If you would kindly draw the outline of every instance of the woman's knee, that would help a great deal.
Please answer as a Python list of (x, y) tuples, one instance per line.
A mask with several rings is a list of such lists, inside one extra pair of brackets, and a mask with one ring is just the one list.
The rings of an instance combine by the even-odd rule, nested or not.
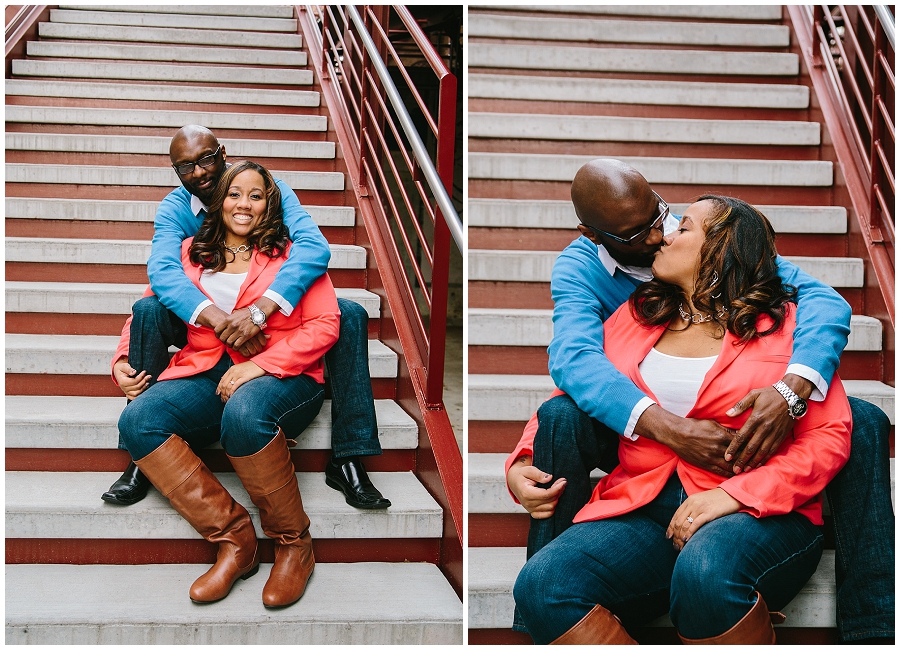
[(252, 454), (261, 449), (277, 434), (277, 426), (273, 418), (267, 414), (266, 404), (254, 399), (250, 399), (240, 395), (240, 390), (237, 390), (225, 405), (222, 416), (220, 441), (223, 447), (229, 455), (238, 457)]
[(536, 614), (544, 610), (551, 597), (550, 593), (554, 584), (554, 577), (558, 575), (559, 566), (545, 560), (539, 552), (528, 561), (519, 573), (516, 579), (513, 590), (514, 599), (526, 622), (533, 621)]

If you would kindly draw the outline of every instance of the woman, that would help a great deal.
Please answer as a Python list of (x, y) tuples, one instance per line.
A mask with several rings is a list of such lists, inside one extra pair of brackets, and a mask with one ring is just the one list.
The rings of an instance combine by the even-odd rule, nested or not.
[[(793, 433), (765, 465), (727, 479), (684, 462), (665, 446), (644, 438), (619, 440), (619, 466), (601, 480), (573, 526), (530, 559), (517, 579), (513, 596), (535, 642), (635, 644), (620, 623), (645, 623), (668, 612), (683, 643), (775, 643), (768, 610), (785, 607), (814, 573), (822, 551), (821, 492), (849, 457), (850, 407), (837, 376), (826, 397), (797, 420)], [(775, 265), (774, 231), (763, 215), (738, 199), (706, 195), (686, 210), (677, 232), (667, 236), (652, 265), (654, 277), (604, 323), (606, 353), (615, 366), (667, 410), (684, 417), (714, 419), (730, 429), (738, 429), (749, 414), (730, 419), (725, 413), (753, 387), (778, 382), (784, 374), (791, 352), (795, 313), (791, 288), (782, 286)], [(527, 437), (507, 460), (507, 471), (519, 457), (531, 454)]]
[[(291, 314), (273, 313), (266, 325), (267, 344), (262, 351), (247, 359), (225, 345), (209, 327), (189, 327), (187, 345), (177, 353), (154, 385), (139, 394), (124, 410), (119, 421), (119, 431), (135, 463), (172, 505), (206, 540), (220, 544), (215, 565), (191, 585), (190, 598), (196, 602), (213, 602), (226, 597), (235, 581), (256, 574), (259, 562), (256, 534), (248, 512), (233, 499), (192, 450), (219, 440), (258, 511), (265, 534), (275, 540), (275, 562), (263, 591), (263, 603), (269, 607), (287, 606), (301, 597), (314, 566), (312, 544), (285, 436), (296, 438), (316, 416), (324, 400), (322, 356), (338, 338), (340, 314), (331, 281), (325, 274), (311, 287)], [(280, 193), (267, 169), (246, 160), (227, 169), (221, 177), (208, 214), (196, 236), (183, 242), (182, 260), (187, 276), (219, 307), (227, 312), (250, 305), (261, 296), (288, 255), (290, 240), (282, 220)], [(114, 358), (128, 357), (128, 326)]]

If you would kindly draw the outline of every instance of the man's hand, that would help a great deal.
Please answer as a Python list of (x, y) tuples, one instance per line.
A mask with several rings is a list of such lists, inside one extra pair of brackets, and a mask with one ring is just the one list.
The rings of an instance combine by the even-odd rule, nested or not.
[(233, 366), (226, 371), (220, 381), (217, 388), (216, 393), (220, 397), (223, 402), (227, 402), (233, 395), (236, 390), (242, 385), (254, 379), (265, 375), (265, 371), (252, 361), (248, 361)]
[(229, 347), (235, 349), (241, 348), (246, 342), (255, 337), (261, 332), (260, 328), (251, 321), (249, 308), (242, 308), (234, 311), (215, 327), (214, 330), (219, 339)]
[(731, 465), (725, 459), (725, 453), (735, 434), (734, 430), (725, 427), (711, 420), (688, 419), (679, 417), (654, 404), (645, 410), (639, 419), (634, 429), (634, 433), (665, 445), (686, 462), (725, 477), (733, 476)]
[(254, 356), (263, 350), (270, 336), (260, 331), (241, 346), (235, 349), (246, 358)]
[(123, 391), (126, 397), (130, 400), (134, 399), (148, 388), (151, 377), (144, 371), (137, 373), (128, 363), (127, 359), (123, 358), (115, 363), (113, 369), (114, 376), (119, 386)]
[(559, 498), (566, 487), (566, 478), (558, 478), (549, 488), (541, 488), (536, 484), (549, 482), (553, 476), (543, 472), (532, 465), (533, 459), (524, 455), (515, 461), (507, 474), (507, 484), (509, 488), (534, 519), (544, 519), (552, 516)]
[[(264, 348), (268, 337), (262, 334), (260, 328), (255, 325), (250, 318), (250, 312), (248, 308), (241, 308), (228, 315), (219, 323), (213, 327), (220, 340), (230, 347), (238, 351), (245, 357), (253, 356)], [(269, 318), (278, 308), (278, 304), (268, 298), (260, 297), (255, 304)]]
[[(725, 459), (730, 462), (737, 455), (733, 468), (735, 473), (753, 469), (765, 463), (777, 450), (788, 433), (793, 429), (795, 422), (789, 413), (786, 400), (772, 386), (753, 390), (738, 402), (726, 414), (733, 418), (749, 409), (753, 409), (751, 415), (743, 425), (726, 451)], [(812, 383), (796, 375), (788, 374), (782, 379), (795, 393), (805, 399), (812, 393)]]

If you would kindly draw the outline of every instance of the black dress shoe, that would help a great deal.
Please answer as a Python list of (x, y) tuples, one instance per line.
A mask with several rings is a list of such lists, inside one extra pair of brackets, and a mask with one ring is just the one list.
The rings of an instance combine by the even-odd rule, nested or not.
[(336, 490), (343, 492), (346, 502), (351, 506), (362, 509), (385, 509), (391, 506), (391, 502), (383, 497), (368, 477), (362, 462), (357, 456), (341, 459), (331, 459), (325, 468), (326, 484)]
[(109, 491), (105, 492), (101, 497), (104, 501), (120, 505), (131, 505), (143, 499), (146, 495), (151, 484), (149, 480), (143, 475), (135, 464), (131, 462), (123, 474), (118, 480), (114, 482)]

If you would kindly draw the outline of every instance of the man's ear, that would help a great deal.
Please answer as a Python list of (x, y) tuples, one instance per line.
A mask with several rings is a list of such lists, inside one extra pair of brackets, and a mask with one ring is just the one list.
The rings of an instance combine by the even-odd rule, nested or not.
[(601, 243), (596, 233), (595, 233), (587, 227), (582, 224), (578, 224), (577, 228), (581, 234), (597, 245), (600, 245)]
[(220, 144), (221, 148), (221, 153), (223, 161), (224, 163), (227, 159), (227, 156), (225, 146)]

